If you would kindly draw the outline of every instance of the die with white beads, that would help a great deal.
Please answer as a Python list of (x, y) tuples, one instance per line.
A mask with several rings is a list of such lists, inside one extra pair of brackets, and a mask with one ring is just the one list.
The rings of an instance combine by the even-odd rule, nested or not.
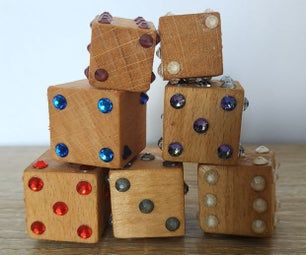
[(198, 164), (198, 186), (199, 208), (199, 220), (202, 230), (206, 233), (211, 233), (235, 235), (264, 237), (271, 236), (275, 225), (275, 215), (277, 204), (275, 190), (276, 181), (275, 176), (275, 159), (273, 151), (262, 154), (254, 152), (247, 152), (245, 156), (240, 158), (237, 166), (209, 165)]

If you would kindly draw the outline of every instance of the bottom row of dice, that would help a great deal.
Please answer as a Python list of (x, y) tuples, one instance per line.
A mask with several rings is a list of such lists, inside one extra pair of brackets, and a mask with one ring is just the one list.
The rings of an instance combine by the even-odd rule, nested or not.
[[(133, 163), (120, 170), (110, 170), (82, 165), (62, 163), (52, 160), (48, 151), (26, 169), (23, 178), (24, 182), (26, 213), (27, 229), (30, 236), (37, 239), (94, 243), (99, 241), (105, 228), (109, 223), (112, 214), (113, 233), (116, 238), (162, 237), (181, 236), (185, 235), (185, 203), (184, 194), (186, 190), (184, 183), (183, 167), (181, 163), (163, 162), (160, 157), (149, 154), (142, 154)], [(214, 166), (198, 165), (199, 216), (200, 225), (204, 232), (254, 236), (267, 236), (272, 234), (275, 208), (274, 156), (271, 152), (265, 155), (266, 165), (255, 165), (251, 162), (254, 158), (253, 153), (240, 160), (238, 166)]]

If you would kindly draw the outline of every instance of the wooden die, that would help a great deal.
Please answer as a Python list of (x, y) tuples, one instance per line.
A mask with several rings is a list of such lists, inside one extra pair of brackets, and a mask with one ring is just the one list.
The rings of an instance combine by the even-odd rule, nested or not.
[(199, 217), (200, 225), (204, 232), (209, 233), (262, 237), (271, 236), (274, 228), (276, 204), (275, 193), (275, 176), (274, 172), (275, 160), (273, 152), (262, 155), (252, 152), (241, 158), (236, 166), (208, 165), (198, 165), (198, 185), (199, 211)]
[(163, 159), (171, 161), (190, 162), (194, 162), (210, 164), (217, 164), (232, 165), (237, 164), (239, 149), (242, 116), (244, 101), (244, 90), (239, 82), (235, 82), (235, 88), (224, 88), (219, 81), (211, 81), (211, 87), (200, 87), (196, 84), (167, 85), (165, 90), (163, 134)]
[(172, 15), (164, 16), (159, 19), (159, 32), (161, 40), (161, 56), (163, 71), (163, 76), (164, 80), (171, 80), (180, 78), (199, 77), (209, 77), (221, 75), (223, 72), (222, 49), (220, 13), (214, 12), (210, 13), (205, 13), (182, 15)]
[(133, 20), (113, 17), (108, 13), (104, 13), (95, 18), (92, 23), (92, 35), (90, 47), (90, 66), (85, 72), (91, 85), (97, 88), (133, 91), (146, 91), (150, 88), (150, 83), (154, 81), (155, 77), (152, 70), (155, 46), (157, 42), (157, 34), (154, 25), (150, 22), (145, 21), (141, 16)]
[(99, 241), (104, 229), (108, 223), (110, 207), (109, 202), (109, 189), (107, 181), (107, 171), (104, 169), (73, 164), (65, 163), (60, 163), (51, 159), (49, 150), (34, 163), (29, 166), (24, 172), (23, 176), (26, 214), (26, 226), (28, 234), (33, 238), (38, 239), (91, 243), (95, 243)]
[(184, 194), (183, 168), (181, 163), (177, 163), (169, 167), (163, 166), (163, 162), (160, 157), (155, 156), (155, 159), (151, 161), (144, 161), (140, 159), (143, 157), (151, 158), (152, 154), (144, 154), (139, 156), (133, 164), (128, 168), (118, 171), (110, 171), (109, 177), (111, 194), (111, 202), (113, 222), (113, 232), (115, 237), (120, 238), (168, 237), (183, 236), (185, 231)]
[(146, 142), (146, 107), (147, 95), (143, 93), (96, 89), (89, 85), (87, 79), (66, 84), (49, 87), (48, 91), (51, 143), (51, 154), (54, 159), (74, 163), (98, 166), (110, 168), (119, 168), (123, 166), (144, 149)]

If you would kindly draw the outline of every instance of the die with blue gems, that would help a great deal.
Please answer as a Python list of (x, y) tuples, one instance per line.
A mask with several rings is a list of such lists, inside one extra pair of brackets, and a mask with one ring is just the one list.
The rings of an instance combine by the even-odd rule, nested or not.
[(244, 90), (240, 83), (235, 81), (235, 86), (229, 87), (222, 86), (222, 82), (217, 80), (211, 80), (209, 86), (204, 86), (198, 83), (189, 81), (181, 82), (179, 86), (169, 83), (165, 88), (164, 111), (163, 146), (163, 158), (168, 161), (189, 162), (198, 162), (206, 164), (236, 165), (238, 158), (242, 117), (244, 102)]
[(50, 129), (51, 137), (51, 154), (53, 158), (62, 161), (73, 163), (111, 168), (115, 169), (123, 167), (145, 148), (146, 138), (146, 106), (147, 98), (144, 98), (143, 93), (112, 90), (97, 89), (91, 86), (87, 80), (82, 80), (74, 82), (49, 87), (48, 92)]

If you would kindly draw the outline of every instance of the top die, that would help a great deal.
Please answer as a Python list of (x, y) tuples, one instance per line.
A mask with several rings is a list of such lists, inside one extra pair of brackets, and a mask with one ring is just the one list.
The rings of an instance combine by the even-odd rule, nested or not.
[(134, 20), (113, 17), (108, 13), (105, 12), (95, 18), (91, 24), (92, 28), (92, 34), (91, 43), (89, 48), (90, 54), (90, 67), (85, 73), (88, 77), (90, 84), (97, 88), (142, 92), (148, 90), (152, 81), (154, 80), (155, 76), (152, 72), (155, 45), (157, 40), (157, 35), (155, 27), (151, 22), (147, 22), (144, 18), (139, 17)]
[(222, 49), (221, 30), (221, 25), (220, 14), (216, 12), (209, 12), (211, 13), (206, 13), (183, 15), (176, 15), (164, 16), (159, 19), (159, 31), (161, 39), (161, 56), (163, 68), (163, 76), (164, 80), (169, 80), (181, 78), (198, 77), (209, 77), (221, 75), (223, 72)]

